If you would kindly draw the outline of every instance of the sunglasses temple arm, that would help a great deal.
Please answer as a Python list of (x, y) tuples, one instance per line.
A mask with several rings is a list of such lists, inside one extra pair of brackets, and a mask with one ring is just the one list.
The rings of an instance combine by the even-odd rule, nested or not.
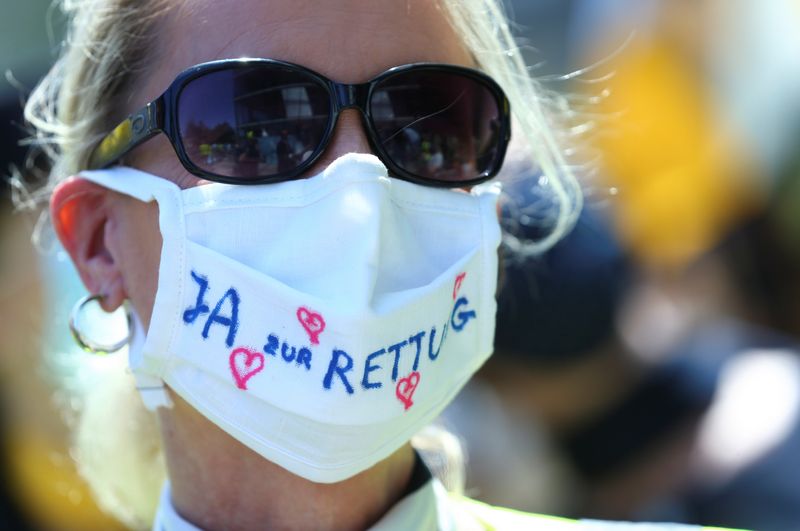
[(97, 169), (105, 167), (117, 161), (131, 150), (152, 137), (162, 130), (161, 113), (162, 104), (159, 98), (132, 114), (113, 129), (97, 146), (90, 156), (88, 169)]

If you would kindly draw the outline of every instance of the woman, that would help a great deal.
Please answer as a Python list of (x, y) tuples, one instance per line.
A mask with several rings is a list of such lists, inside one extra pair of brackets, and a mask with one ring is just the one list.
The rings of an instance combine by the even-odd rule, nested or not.
[[(146, 407), (157, 410), (168, 473), (154, 529), (383, 529), (482, 528), (492, 521), (556, 527), (564, 523), (508, 514), (498, 516), (479, 505), (447, 498), (407, 442), (440, 411), (491, 352), (499, 235), (496, 216), (497, 187), (479, 184), (498, 172), (510, 133), (507, 96), (483, 70), (504, 86), (519, 126), (560, 205), (551, 242), (569, 226), (581, 199), (558, 151), (536, 91), (517, 56), (499, 7), (494, 1), (364, 0), (325, 1), (94, 0), (69, 4), (74, 21), (63, 57), (30, 101), (27, 114), (46, 142), (55, 143), (50, 201), (53, 226), (93, 298), (78, 306), (78, 322), (83, 307), (96, 300), (108, 313), (127, 303), (131, 311), (130, 364)], [(258, 153), (262, 129), (283, 144), (275, 153)], [(112, 350), (94, 342), (76, 321), (75, 337), (88, 350)]]

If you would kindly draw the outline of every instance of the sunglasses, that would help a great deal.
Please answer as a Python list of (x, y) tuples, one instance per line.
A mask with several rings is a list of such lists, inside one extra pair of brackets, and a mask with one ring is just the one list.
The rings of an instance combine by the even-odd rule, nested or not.
[(127, 118), (103, 139), (90, 156), (89, 168), (96, 169), (116, 163), (128, 152), (159, 133), (164, 133), (172, 144), (179, 159), (188, 172), (211, 181), (234, 184), (263, 184), (295, 179), (309, 169), (323, 153), (332, 138), (338, 116), (344, 109), (355, 108), (361, 112), (370, 146), (394, 177), (429, 186), (458, 187), (480, 183), (493, 177), (501, 167), (510, 137), (510, 113), (508, 100), (497, 83), (480, 71), (453, 65), (420, 63), (394, 67), (363, 84), (339, 84), (305, 67), (272, 59), (235, 59), (202, 63), (181, 73), (161, 96)]

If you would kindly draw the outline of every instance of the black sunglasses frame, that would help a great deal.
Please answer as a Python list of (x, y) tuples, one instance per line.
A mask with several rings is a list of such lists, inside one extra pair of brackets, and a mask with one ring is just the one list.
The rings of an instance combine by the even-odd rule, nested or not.
[[(199, 64), (180, 73), (162, 95), (132, 114), (112, 130), (98, 145), (90, 156), (89, 169), (103, 168), (112, 165), (133, 149), (160, 133), (164, 133), (171, 143), (181, 163), (187, 171), (199, 177), (216, 182), (232, 184), (256, 184), (275, 183), (295, 179), (309, 169), (325, 151), (333, 135), (340, 112), (353, 107), (361, 113), (371, 148), (386, 166), (392, 176), (426, 186), (453, 188), (475, 185), (494, 177), (501, 168), (511, 135), (510, 105), (502, 89), (492, 78), (476, 70), (455, 65), (431, 63), (414, 63), (391, 68), (365, 83), (349, 84), (335, 82), (303, 66), (278, 60), (254, 58), (250, 59), (226, 59)], [(183, 145), (178, 124), (178, 103), (182, 90), (191, 81), (214, 71), (256, 67), (260, 65), (288, 69), (304, 74), (326, 88), (330, 99), (330, 114), (326, 128), (317, 147), (309, 157), (293, 169), (265, 177), (241, 178), (215, 174), (200, 168), (190, 160)], [(500, 120), (495, 157), (488, 169), (475, 178), (464, 180), (440, 180), (416, 175), (398, 166), (380, 144), (373, 123), (369, 105), (375, 87), (390, 78), (410, 71), (430, 71), (450, 73), (472, 79), (487, 88), (496, 101)]]

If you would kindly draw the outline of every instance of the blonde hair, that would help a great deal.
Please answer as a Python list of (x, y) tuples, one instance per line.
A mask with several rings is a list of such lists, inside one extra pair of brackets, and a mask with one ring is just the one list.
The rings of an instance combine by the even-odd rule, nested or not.
[(57, 0), (70, 21), (64, 41), (61, 56), (31, 94), (25, 105), (24, 117), (32, 129), (32, 137), (27, 141), (49, 158), (49, 178), (43, 188), (30, 192), (16, 178), (17, 204), (33, 207), (47, 202), (57, 182), (86, 168), (89, 154), (105, 133), (122, 120), (120, 99), (127, 97), (126, 88), (135, 74), (141, 71), (157, 39), (161, 16), (167, 10), (168, 0)]
[[(482, 70), (496, 80), (503, 88), (510, 102), (517, 138), (521, 129), (524, 150), (529, 166), (537, 167), (541, 178), (534, 181), (553, 201), (541, 201), (535, 206), (541, 211), (534, 213), (541, 219), (546, 219), (545, 225), (552, 228), (544, 238), (535, 241), (518, 239), (510, 234), (505, 234), (505, 243), (514, 247), (517, 253), (528, 255), (542, 252), (552, 246), (572, 228), (583, 205), (582, 190), (570, 166), (565, 159), (565, 149), (560, 144), (566, 136), (571, 113), (564, 100), (548, 94), (530, 74), (510, 29), (508, 18), (503, 8), (502, 0), (440, 0), (440, 4)], [(523, 164), (523, 172), (532, 170)]]

